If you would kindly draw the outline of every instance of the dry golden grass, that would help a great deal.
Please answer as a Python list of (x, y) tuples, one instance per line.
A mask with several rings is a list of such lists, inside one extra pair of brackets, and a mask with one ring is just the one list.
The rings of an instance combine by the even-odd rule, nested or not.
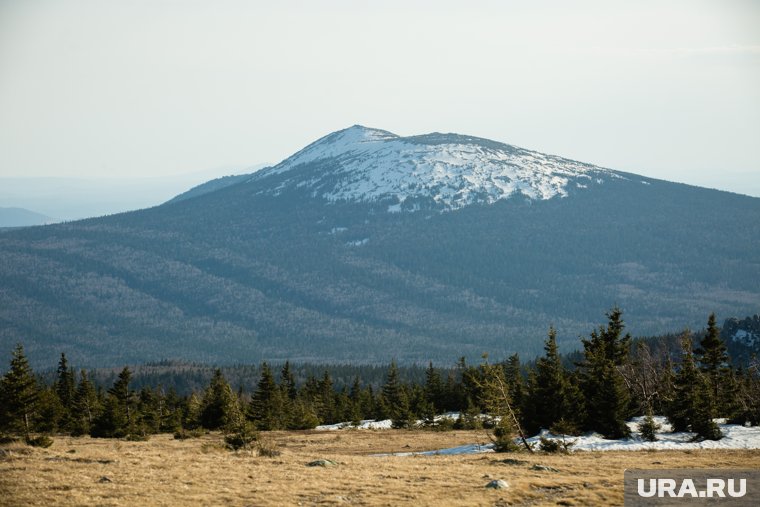
[[(485, 440), (483, 432), (355, 431), (331, 432), (273, 432), (263, 436), (274, 440), (282, 454), (271, 459), (248, 452), (234, 453), (223, 449), (221, 435), (213, 434), (197, 439), (178, 441), (167, 435), (156, 436), (145, 442), (58, 437), (52, 447), (43, 449), (14, 445), (0, 447), (0, 505), (88, 505), (138, 506), (147, 505), (224, 505), (269, 506), (296, 505), (576, 505), (621, 505), (623, 497), (623, 473), (626, 468), (760, 468), (760, 451), (694, 451), (578, 452), (571, 455), (488, 454), (455, 456), (374, 457), (369, 454), (437, 449)], [(339, 462), (336, 467), (305, 467), (305, 463), (322, 457)], [(492, 479), (506, 479), (511, 488), (497, 491), (483, 488)], [(542, 472), (529, 470), (534, 462), (557, 468), (560, 472)], [(509, 465), (501, 461), (509, 457), (528, 462)]]

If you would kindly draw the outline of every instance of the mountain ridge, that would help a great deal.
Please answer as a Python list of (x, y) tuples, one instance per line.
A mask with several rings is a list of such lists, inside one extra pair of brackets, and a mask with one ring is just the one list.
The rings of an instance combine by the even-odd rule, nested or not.
[[(711, 311), (721, 317), (756, 314), (759, 303), (760, 199), (605, 170), (603, 183), (577, 187), (568, 176), (567, 196), (531, 199), (522, 193), (497, 192), (494, 199), (434, 199), (440, 188), (422, 185), (412, 189), (402, 204), (396, 195), (350, 194), (351, 199), (330, 199), (332, 190), (350, 188), (353, 180), (340, 178), (355, 165), (362, 170), (373, 165), (336, 149), (337, 157), (325, 157), (317, 140), (318, 153), (286, 166), (280, 173), (268, 169), (221, 188), (148, 209), (82, 221), (3, 233), (0, 241), (0, 355), (22, 340), (34, 361), (50, 360), (63, 351), (77, 364), (97, 366), (169, 358), (221, 363), (292, 359), (304, 362), (387, 362), (392, 356), (402, 363), (448, 360), (462, 355), (475, 360), (485, 351), (498, 358), (518, 351), (525, 359), (540, 353), (548, 327), (554, 324), (562, 347), (571, 347), (603, 320), (604, 312), (618, 303), (634, 334), (653, 335), (684, 328), (700, 328)], [(421, 152), (464, 138), (435, 134), (407, 143)], [(384, 141), (371, 141), (375, 149), (397, 141), (381, 131)]]

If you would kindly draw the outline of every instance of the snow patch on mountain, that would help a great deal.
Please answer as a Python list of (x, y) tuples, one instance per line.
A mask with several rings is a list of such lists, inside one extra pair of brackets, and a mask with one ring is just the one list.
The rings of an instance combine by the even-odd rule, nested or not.
[(323, 137), (277, 165), (253, 175), (251, 181), (262, 182), (269, 178), (278, 177), (276, 187), (264, 187), (260, 192), (275, 195), (292, 188), (310, 189), (312, 197), (320, 197), (332, 202), (341, 200), (367, 202), (388, 201), (387, 212), (415, 211), (419, 208), (419, 199), (429, 199), (447, 209), (457, 209), (475, 203), (491, 203), (517, 195), (533, 200), (541, 200), (567, 196), (570, 189), (583, 189), (610, 179), (624, 177), (611, 170), (476, 137), (435, 133), (421, 136), (401, 137), (386, 131), (356, 126)]

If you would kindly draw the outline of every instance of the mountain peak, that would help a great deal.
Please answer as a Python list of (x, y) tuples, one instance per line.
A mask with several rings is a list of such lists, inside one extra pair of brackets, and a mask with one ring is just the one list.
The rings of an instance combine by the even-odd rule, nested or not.
[[(515, 196), (536, 200), (567, 196), (571, 190), (583, 189), (620, 175), (609, 170), (476, 137), (449, 133), (435, 133), (405, 137), (383, 130), (355, 125), (324, 136), (275, 166), (254, 175), (250, 180), (261, 185), (259, 193), (276, 194), (292, 188), (310, 189), (312, 197), (334, 201), (384, 202), (388, 211), (415, 211), (422, 201), (446, 210), (456, 209), (475, 203), (488, 204)], [(267, 179), (276, 175), (276, 186), (266, 186)]]

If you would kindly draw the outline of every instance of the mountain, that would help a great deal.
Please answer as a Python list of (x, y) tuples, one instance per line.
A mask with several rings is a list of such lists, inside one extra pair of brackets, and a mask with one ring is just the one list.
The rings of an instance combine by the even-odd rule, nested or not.
[(56, 220), (47, 216), (27, 209), (15, 207), (0, 207), (0, 228), (17, 227), (22, 227), (48, 224)]
[(216, 184), (154, 208), (76, 222), (8, 232), (0, 236), (0, 354), (8, 354), (15, 342), (22, 339), (34, 361), (52, 364), (62, 350), (77, 364), (112, 365), (165, 358), (229, 363), (267, 360), (386, 362), (393, 357), (403, 363), (432, 360), (450, 362), (463, 355), (476, 360), (485, 351), (497, 358), (518, 351), (525, 359), (540, 353), (549, 325), (556, 326), (564, 350), (579, 346), (578, 338), (605, 321), (604, 312), (619, 304), (632, 333), (646, 335), (703, 327), (710, 312), (722, 317), (755, 314), (760, 303), (760, 199), (663, 181), (606, 169), (483, 139), (452, 134), (400, 137), (385, 131), (357, 126), (326, 136), (278, 164), (224, 185)]
[(187, 191), (180, 194), (167, 201), (168, 203), (177, 202), (195, 197), (224, 188), (233, 184), (249, 179), (252, 176), (249, 174), (244, 174), (240, 175), (231, 175), (225, 176), (211, 180), (196, 186)]

